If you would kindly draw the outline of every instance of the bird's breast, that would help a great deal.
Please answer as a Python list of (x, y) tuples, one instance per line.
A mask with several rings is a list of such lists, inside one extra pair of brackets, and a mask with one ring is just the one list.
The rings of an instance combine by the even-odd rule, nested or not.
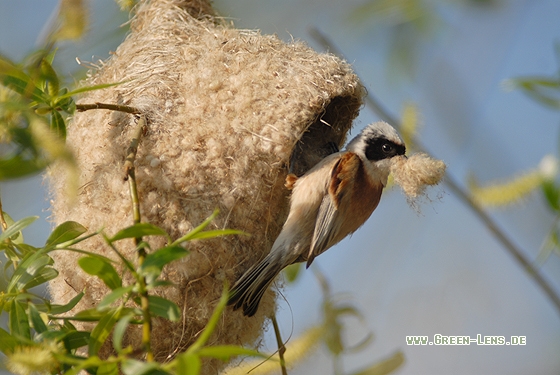
[(345, 236), (355, 231), (367, 221), (379, 203), (384, 185), (380, 182), (376, 182), (369, 178), (362, 161), (356, 171), (350, 193), (347, 197), (340, 202), (339, 209), (341, 214), (340, 217), (344, 218), (341, 224), (341, 234)]

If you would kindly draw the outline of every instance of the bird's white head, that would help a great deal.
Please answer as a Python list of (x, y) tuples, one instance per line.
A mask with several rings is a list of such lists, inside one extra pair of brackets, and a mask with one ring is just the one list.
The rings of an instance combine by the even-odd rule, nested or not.
[(367, 126), (353, 139), (347, 145), (346, 150), (357, 154), (363, 161), (367, 171), (371, 178), (378, 179), (384, 185), (386, 185), (393, 157), (405, 154), (406, 150), (404, 143), (395, 129), (385, 122), (376, 122)]

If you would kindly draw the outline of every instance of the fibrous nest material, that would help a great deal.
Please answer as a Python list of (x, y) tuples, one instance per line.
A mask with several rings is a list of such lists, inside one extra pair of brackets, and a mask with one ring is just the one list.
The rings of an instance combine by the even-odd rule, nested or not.
[[(116, 86), (90, 93), (79, 99), (79, 103), (110, 103), (136, 107), (148, 118), (148, 127), (141, 140), (135, 164), (142, 220), (163, 227), (176, 239), (199, 224), (218, 207), (220, 214), (212, 224), (213, 228), (233, 228), (249, 233), (251, 237), (233, 236), (187, 244), (192, 253), (182, 261), (166, 268), (164, 274), (176, 286), (157, 292), (177, 303), (183, 313), (182, 322), (175, 324), (155, 319), (153, 327), (153, 347), (157, 359), (164, 360), (189, 346), (206, 324), (220, 296), (225, 280), (231, 285), (244, 271), (267, 253), (280, 230), (288, 211), (288, 191), (283, 185), (289, 167), (297, 174), (303, 173), (324, 156), (327, 145), (341, 146), (362, 102), (364, 91), (348, 64), (332, 55), (317, 53), (301, 42), (285, 43), (275, 36), (263, 35), (256, 31), (239, 30), (215, 17), (207, 1), (158, 0), (140, 2), (135, 11), (130, 34), (107, 61), (89, 76), (84, 85), (122, 82)], [(94, 231), (103, 228), (109, 236), (133, 222), (127, 182), (123, 181), (122, 166), (136, 120), (131, 115), (103, 110), (96, 110), (76, 114), (68, 129), (67, 142), (75, 154), (81, 172), (79, 196), (73, 198), (66, 195), (67, 180), (59, 165), (49, 172), (54, 224), (73, 219)], [(56, 303), (65, 303), (85, 287), (87, 294), (76, 309), (90, 308), (98, 303), (108, 291), (101, 281), (84, 273), (76, 265), (79, 254), (58, 251), (53, 256), (61, 275), (50, 284), (50, 291)], [(210, 344), (252, 344), (259, 338), (265, 318), (275, 310), (274, 292), (268, 291), (255, 318), (246, 318), (238, 311), (226, 310)], [(86, 250), (115, 258), (98, 236), (83, 244)], [(120, 249), (130, 259), (136, 258), (132, 242)], [(131, 330), (126, 342), (137, 346), (139, 332)], [(221, 364), (214, 362), (205, 364), (205, 373), (215, 373)], [(153, 249), (164, 244), (156, 239), (147, 238)]]
[(426, 187), (436, 185), (444, 178), (446, 166), (443, 161), (435, 159), (424, 153), (418, 153), (408, 157), (400, 156), (394, 159), (391, 167), (391, 171), (395, 183), (400, 186), (412, 205), (413, 203), (420, 198), (424, 197), (426, 193)]

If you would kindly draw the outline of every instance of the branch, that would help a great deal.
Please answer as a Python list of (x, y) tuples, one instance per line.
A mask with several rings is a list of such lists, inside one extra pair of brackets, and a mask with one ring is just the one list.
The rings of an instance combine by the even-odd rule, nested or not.
[(2, 206), (1, 197), (0, 198), (0, 224), (2, 228), (2, 231), (4, 231), (6, 230), (8, 226), (5, 220), (4, 214)]
[(104, 103), (97, 102), (93, 104), (76, 104), (76, 110), (79, 112), (83, 112), (88, 110), (97, 109), (102, 109), (111, 110), (133, 114), (141, 114), (140, 110), (134, 107), (123, 105), (119, 105)]
[(276, 318), (276, 313), (273, 313), (271, 317), (278, 347), (278, 354), (279, 356), (282, 375), (288, 375), (287, 372), (284, 356), (285, 351), (286, 353), (286, 348), (282, 340), (280, 331)]
[[(146, 119), (145, 115), (141, 115), (136, 126), (130, 145), (127, 150), (127, 154), (124, 165), (125, 173), (124, 180), (128, 180), (131, 198), (134, 224), (139, 224), (141, 221), (141, 217), (137, 187), (136, 181), (134, 164), (141, 136), (146, 126)], [(143, 319), (142, 336), (142, 345), (146, 353), (146, 360), (151, 363), (154, 359), (151, 347), (151, 332), (152, 326), (151, 319), (151, 315), (149, 311), (149, 301), (145, 277), (138, 277), (139, 287), (139, 292)], [(144, 246), (141, 245), (142, 241), (142, 237), (138, 237), (134, 239), (138, 254), (138, 262), (140, 267), (145, 259), (147, 254)]]
[[(447, 173), (444, 182), (449, 189), (484, 223), (490, 232), (494, 235), (507, 251), (522, 267), (533, 279), (544, 292), (560, 314), (560, 297), (550, 284), (539, 271), (525, 255), (523, 251), (513, 243), (500, 228), (497, 224), (482, 207), (475, 202), (472, 198), (449, 173)], [(366, 105), (378, 116), (398, 129), (401, 125), (399, 121), (388, 113), (380, 103), (381, 102), (368, 93), (365, 99)], [(328, 37), (317, 28), (313, 27), (309, 31), (311, 36), (326, 49), (332, 53), (344, 59), (344, 55), (337, 49)], [(412, 141), (418, 151), (429, 153), (415, 137)], [(359, 80), (362, 82), (358, 75)]]

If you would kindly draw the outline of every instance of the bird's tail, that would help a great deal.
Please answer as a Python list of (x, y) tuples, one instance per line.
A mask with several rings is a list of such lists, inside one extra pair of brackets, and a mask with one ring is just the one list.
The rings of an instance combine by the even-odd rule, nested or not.
[(234, 285), (230, 293), (228, 304), (233, 306), (234, 310), (242, 307), (244, 315), (248, 316), (252, 316), (256, 313), (260, 301), (264, 293), (274, 279), (282, 269), (281, 263), (277, 262), (269, 255), (259, 263), (248, 270)]

